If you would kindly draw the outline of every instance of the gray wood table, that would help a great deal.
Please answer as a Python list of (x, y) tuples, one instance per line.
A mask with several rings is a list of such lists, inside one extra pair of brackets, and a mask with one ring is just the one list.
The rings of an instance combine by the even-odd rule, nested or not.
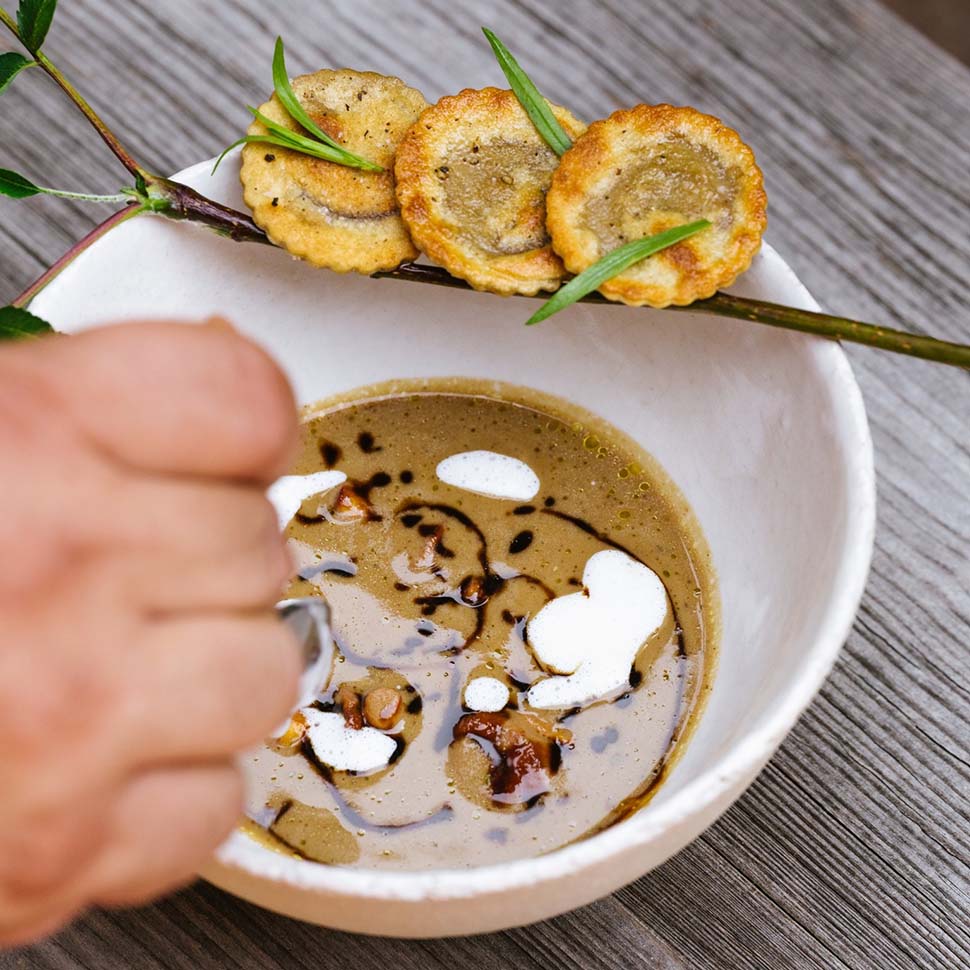
[[(141, 911), (91, 913), (53, 939), (0, 958), (1, 968), (422, 968), (450, 967), (945, 968), (970, 967), (968, 920), (968, 642), (970, 634), (970, 374), (850, 347), (874, 431), (880, 494), (879, 527), (869, 589), (841, 660), (818, 698), (755, 785), (712, 829), (667, 864), (610, 898), (539, 926), (478, 938), (415, 943), (354, 937), (304, 925), (259, 910), (201, 883)], [(273, 38), (285, 35), (293, 72), (346, 65), (398, 74), (435, 98), (463, 87), (503, 82), (477, 27), (491, 23), (523, 58), (543, 90), (589, 120), (642, 100), (692, 104), (736, 125), (756, 149), (770, 189), (770, 239), (827, 309), (970, 342), (970, 73), (873, 0), (649, 0), (642, 2), (391, 0), (259, 2), (63, 0), (47, 50), (152, 167), (173, 171), (214, 154), (248, 123), (244, 105), (267, 92)], [(27, 73), (0, 102), (0, 162), (47, 184), (114, 192), (120, 175), (102, 147), (40, 73)], [(99, 212), (55, 200), (0, 204), (0, 303), (4, 303), (100, 218)]]

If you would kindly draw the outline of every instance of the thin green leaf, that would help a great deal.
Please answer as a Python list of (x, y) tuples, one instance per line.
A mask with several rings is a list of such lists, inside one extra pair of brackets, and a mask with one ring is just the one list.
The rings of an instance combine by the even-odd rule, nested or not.
[(16, 199), (27, 198), (41, 193), (42, 189), (24, 177), (10, 170), (0, 169), (0, 194)]
[(22, 43), (31, 53), (36, 53), (45, 41), (53, 19), (57, 4), (57, 0), (21, 0), (18, 7), (17, 18), (18, 29)]
[(211, 175), (215, 173), (227, 155), (234, 149), (240, 145), (257, 142), (268, 143), (269, 139), (259, 136), (249, 136), (247, 135), (230, 144), (220, 155), (217, 159), (211, 171)]
[(483, 26), (483, 32), (488, 40), (513, 92), (528, 115), (540, 135), (558, 156), (562, 156), (572, 145), (572, 141), (555, 117), (548, 103), (533, 82), (506, 47), (492, 31)]
[(277, 123), (253, 107), (247, 106), (249, 111), (275, 136), (288, 143), (293, 150), (302, 152), (327, 159), (349, 167), (360, 167), (361, 159), (338, 145), (335, 147), (323, 144)]
[(343, 153), (349, 159), (340, 163), (370, 171), (383, 171), (382, 167), (347, 150), (319, 127), (309, 116), (296, 96), (290, 83), (285, 62), (285, 53), (282, 39), (278, 37), (275, 48), (272, 69), (274, 89), (283, 106), (295, 121), (326, 145)]
[(0, 94), (2, 94), (20, 72), (25, 69), (36, 65), (36, 61), (29, 60), (17, 52), (7, 52), (0, 55)]
[(48, 333), (54, 332), (50, 324), (26, 310), (18, 307), (8, 306), (0, 308), (0, 341), (8, 339), (15, 339), (36, 338)]
[(131, 195), (131, 190), (111, 195), (82, 193), (39, 186), (19, 174), (9, 170), (0, 169), (0, 194), (17, 199), (26, 198), (41, 194), (78, 201), (107, 203), (128, 202)]
[(215, 172), (228, 153), (238, 146), (244, 144), (258, 143), (271, 145), (280, 148), (300, 152), (329, 161), (344, 164), (341, 159), (340, 152), (326, 145), (310, 142), (306, 147), (297, 145), (290, 141), (273, 134), (264, 135), (248, 135), (241, 138), (227, 147), (219, 157), (213, 167), (212, 172)]
[(607, 254), (560, 289), (526, 321), (527, 326), (539, 323), (597, 289), (605, 282), (621, 273), (634, 264), (697, 233), (711, 225), (707, 219), (697, 221), (667, 230), (641, 240), (630, 241)]

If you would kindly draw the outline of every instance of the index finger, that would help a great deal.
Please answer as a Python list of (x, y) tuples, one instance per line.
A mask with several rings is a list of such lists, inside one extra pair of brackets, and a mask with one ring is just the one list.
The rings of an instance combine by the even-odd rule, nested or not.
[(227, 477), (269, 482), (285, 472), (293, 456), (298, 436), (298, 420), (294, 400), (285, 375), (266, 352), (219, 320), (206, 325), (160, 322), (115, 325), (86, 332), (66, 340), (40, 341), (29, 350), (37, 355), (39, 370), (70, 412), (71, 419), (94, 444), (120, 463), (146, 470), (178, 474)]

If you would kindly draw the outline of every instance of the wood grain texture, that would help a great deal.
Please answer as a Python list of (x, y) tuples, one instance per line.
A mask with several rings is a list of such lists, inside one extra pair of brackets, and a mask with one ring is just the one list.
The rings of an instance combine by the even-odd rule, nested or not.
[[(52, 940), (0, 958), (1, 968), (359, 968), (514, 967), (735, 968), (954, 968), (970, 966), (970, 840), (967, 827), (970, 595), (970, 374), (852, 347), (849, 353), (865, 395), (875, 440), (880, 494), (879, 528), (869, 589), (840, 663), (812, 707), (754, 786), (717, 825), (669, 863), (607, 900), (534, 928), (457, 941), (416, 943), (358, 938), (293, 923), (200, 885), (138, 912), (90, 914)], [(769, 238), (828, 310), (970, 342), (970, 73), (873, 0), (721, 0), (424, 2), (224, 0), (220, 3), (65, 0), (47, 48), (147, 162), (166, 172), (214, 154), (248, 123), (244, 105), (267, 91), (273, 38), (284, 34), (293, 71), (345, 65), (399, 74), (433, 99), (462, 87), (502, 82), (477, 25), (493, 24), (528, 66), (542, 90), (588, 120), (641, 100), (693, 104), (735, 125), (759, 153), (771, 200)], [(66, 188), (113, 191), (118, 175), (106, 153), (39, 74), (27, 72), (0, 103), (0, 163)], [(52, 199), (0, 204), (0, 302), (11, 297), (95, 221), (98, 213)]]

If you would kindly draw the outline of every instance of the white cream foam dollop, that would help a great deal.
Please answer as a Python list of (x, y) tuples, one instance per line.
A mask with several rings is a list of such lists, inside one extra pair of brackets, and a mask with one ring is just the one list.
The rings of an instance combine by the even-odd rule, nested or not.
[(473, 711), (484, 712), (496, 712), (502, 710), (509, 701), (510, 691), (506, 684), (496, 678), (483, 676), (472, 679), (466, 686), (464, 692), (464, 705)]
[(437, 477), (444, 483), (489, 497), (519, 501), (528, 501), (535, 497), (540, 488), (540, 480), (533, 470), (524, 462), (513, 457), (485, 450), (479, 450), (455, 454), (441, 461), (436, 468)]
[(283, 476), (273, 483), (267, 491), (267, 497), (276, 510), (280, 527), (284, 529), (299, 510), (304, 500), (313, 495), (328, 492), (333, 488), (344, 483), (347, 479), (346, 474), (340, 471), (332, 470), (303, 475), (295, 475)]
[(334, 769), (361, 772), (372, 771), (387, 766), (396, 749), (396, 743), (392, 738), (380, 731), (366, 726), (358, 730), (347, 727), (343, 715), (335, 712), (322, 712), (313, 707), (301, 709), (307, 723), (307, 737), (316, 756), (322, 763)]
[(567, 676), (553, 676), (533, 684), (527, 695), (528, 704), (537, 709), (554, 709), (580, 707), (611, 694), (627, 682), (636, 655), (648, 638), (660, 628), (667, 616), (668, 602), (665, 586), (651, 569), (620, 550), (606, 550), (595, 554), (587, 561), (583, 576), (584, 590), (556, 598), (545, 605), (527, 625), (528, 641), (538, 660), (545, 666)]

